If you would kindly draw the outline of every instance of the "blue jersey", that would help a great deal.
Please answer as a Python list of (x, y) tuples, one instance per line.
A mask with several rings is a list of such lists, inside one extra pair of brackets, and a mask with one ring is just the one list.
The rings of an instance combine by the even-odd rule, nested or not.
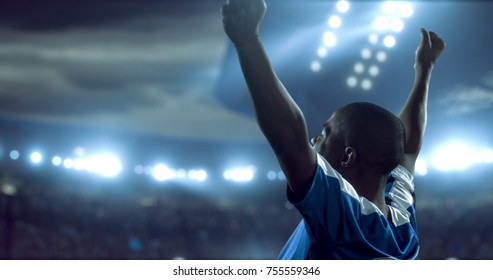
[(391, 172), (388, 179), (385, 193), (386, 203), (389, 207), (392, 219), (391, 223), (376, 206), (364, 197), (359, 197), (355, 190), (340, 174), (336, 172), (322, 156), (318, 155), (318, 165), (310, 189), (301, 202), (293, 202), (289, 188), (288, 189), (288, 198), (298, 210), (303, 218), (280, 253), (279, 259), (356, 259), (360, 260), (384, 258), (397, 259), (413, 259), (417, 256), (419, 247), (415, 217), (415, 208), (413, 176), (405, 167), (399, 166)]

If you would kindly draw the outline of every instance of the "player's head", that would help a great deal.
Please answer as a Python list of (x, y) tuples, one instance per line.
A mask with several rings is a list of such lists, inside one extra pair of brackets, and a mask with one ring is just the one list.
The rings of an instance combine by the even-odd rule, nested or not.
[(400, 120), (390, 112), (374, 104), (362, 102), (348, 104), (337, 110), (324, 125), (322, 134), (313, 139), (312, 142), (319, 153), (326, 158), (333, 167), (342, 174), (348, 169), (355, 168), (360, 172), (367, 172), (377, 175), (385, 175), (395, 168), (404, 155), (405, 130)]

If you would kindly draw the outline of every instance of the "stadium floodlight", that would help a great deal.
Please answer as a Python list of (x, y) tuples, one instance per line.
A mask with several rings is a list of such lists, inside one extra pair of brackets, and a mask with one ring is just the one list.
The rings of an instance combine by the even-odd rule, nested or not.
[(404, 22), (400, 19), (395, 19), (391, 22), (390, 27), (392, 31), (397, 33), (402, 31), (404, 28)]
[(251, 181), (253, 180), (256, 168), (253, 166), (248, 166), (246, 167), (230, 169), (224, 171), (223, 176), (225, 180), (237, 182), (246, 182)]
[(267, 179), (270, 181), (274, 181), (277, 177), (277, 176), (276, 172), (271, 170), (271, 172), (270, 170), (267, 174)]
[(370, 44), (374, 45), (378, 44), (379, 38), (377, 34), (375, 33), (371, 33), (368, 37), (368, 42), (369, 40)]
[(341, 13), (345, 13), (350, 9), (350, 5), (348, 1), (342, 0), (340, 1), (338, 1), (336, 5), (336, 9)]
[(15, 150), (12, 150), (9, 154), (9, 155), (12, 160), (16, 160), (19, 159), (20, 155), (19, 151)]
[(476, 153), (472, 146), (462, 142), (455, 141), (444, 145), (435, 151), (432, 156), (432, 164), (437, 170), (444, 171), (458, 171), (465, 170), (472, 166), (476, 161)]
[(55, 156), (51, 159), (53, 160), (51, 161), (54, 166), (60, 166), (62, 163), (63, 162), (61, 157), (57, 156)]
[(31, 153), (30, 157), (31, 161), (35, 164), (38, 164), (42, 162), (43, 158), (42, 154), (39, 152), (35, 152)]
[(335, 46), (337, 42), (337, 39), (334, 33), (330, 31), (328, 31), (324, 33), (323, 38), (323, 42), (325, 46), (330, 48)]
[(152, 170), (152, 177), (158, 181), (164, 181), (172, 179), (175, 177), (175, 173), (174, 170), (163, 164), (157, 164)]
[(385, 1), (382, 5), (382, 9), (385, 13), (390, 14), (394, 14), (397, 10), (397, 3), (394, 1)]
[(202, 182), (206, 180), (208, 176), (206, 171), (201, 169), (195, 170), (197, 169), (191, 169), (187, 174), (189, 180), (197, 181)]
[(85, 167), (86, 161), (85, 163), (84, 159), (80, 158), (76, 158), (74, 161), (73, 169), (74, 168), (76, 170), (83, 170)]
[(481, 153), (480, 160), (483, 163), (488, 164), (493, 163), (493, 151), (492, 149), (488, 149), (486, 150), (485, 150)]
[(286, 177), (284, 173), (285, 172), (280, 171), (277, 173), (277, 176), (278, 180), (284, 181), (285, 179), (286, 181)]
[(318, 47), (317, 54), (320, 58), (326, 57), (328, 53), (327, 49), (324, 47), (320, 47), (319, 49)]
[(414, 11), (414, 9), (411, 3), (409, 2), (399, 2), (399, 12), (400, 16), (405, 17), (410, 17), (413, 15)]
[(396, 44), (396, 40), (394, 36), (390, 35), (389, 35), (385, 37), (383, 42), (386, 47), (391, 48), (395, 46)]
[(361, 82), (361, 86), (363, 90), (370, 90), (372, 87), (372, 81), (369, 79), (363, 79)]
[(86, 151), (87, 150), (82, 147), (76, 147), (74, 150), (74, 154), (79, 157), (85, 156), (86, 152)]
[(90, 156), (85, 159), (85, 167), (87, 171), (97, 174), (104, 177), (114, 177), (118, 175), (122, 171), (123, 167), (121, 162), (118, 157), (112, 154), (99, 154), (101, 155)]
[(63, 165), (66, 169), (70, 169), (73, 168), (74, 164), (74, 160), (70, 158), (67, 158), (63, 160)]
[(372, 54), (371, 50), (368, 48), (363, 48), (361, 52), (361, 57), (366, 60), (371, 58)]
[(386, 52), (383, 51), (379, 51), (376, 55), (377, 61), (381, 62), (385, 62), (387, 60), (387, 56)]
[(365, 67), (363, 63), (359, 62), (355, 64), (353, 68), (355, 72), (355, 73), (360, 74), (361, 74), (365, 71)]
[(318, 61), (312, 61), (311, 65), (310, 66), (311, 70), (314, 72), (319, 72), (321, 69), (321, 63)]
[(383, 16), (381, 16), (376, 18), (373, 24), (375, 29), (379, 31), (383, 31), (387, 30), (389, 26), (389, 22), (387, 18)]
[(352, 88), (356, 87), (358, 83), (358, 79), (356, 77), (352, 76), (351, 76), (347, 78), (347, 82), (346, 80), (348, 86)]
[(374, 77), (378, 76), (380, 72), (380, 71), (379, 67), (375, 65), (371, 65), (368, 70), (369, 74)]
[(342, 20), (339, 16), (335, 15), (333, 15), (328, 19), (328, 23), (331, 28), (335, 29), (339, 28), (342, 24)]
[(178, 169), (176, 172), (176, 179), (186, 179), (187, 175), (187, 171), (184, 169)]

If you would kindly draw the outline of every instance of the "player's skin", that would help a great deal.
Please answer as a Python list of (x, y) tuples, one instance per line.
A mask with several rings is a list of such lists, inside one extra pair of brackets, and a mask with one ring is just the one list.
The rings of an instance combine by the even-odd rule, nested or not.
[[(264, 0), (230, 0), (221, 8), (224, 30), (236, 48), (242, 70), (250, 93), (258, 124), (273, 150), (287, 179), (289, 187), (296, 197), (303, 198), (310, 187), (312, 177), (317, 167), (317, 152), (323, 156), (356, 190), (359, 194), (371, 201), (386, 215), (390, 212), (384, 201), (384, 188), (388, 175), (376, 174), (366, 170), (358, 157), (358, 151), (353, 147), (344, 145), (337, 132), (339, 122), (343, 119), (346, 113), (344, 108), (337, 110), (326, 123), (320, 135), (310, 141), (303, 113), (278, 78), (271, 65), (259, 37), (259, 29), (267, 8)], [(428, 88), (433, 67), (445, 46), (445, 42), (434, 33), (421, 28), (421, 40), (416, 51), (415, 80), (412, 90), (399, 116), (406, 130), (405, 156), (400, 164), (412, 172), (420, 150), (426, 125)], [(371, 190), (362, 195), (361, 190)], [(375, 186), (369, 189), (365, 186)]]

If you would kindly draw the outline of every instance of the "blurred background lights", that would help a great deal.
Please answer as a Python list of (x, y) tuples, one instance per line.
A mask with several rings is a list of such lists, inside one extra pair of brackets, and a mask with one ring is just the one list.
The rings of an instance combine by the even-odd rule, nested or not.
[(16, 195), (17, 191), (17, 187), (12, 183), (8, 182), (4, 182), (3, 184), (2, 182), (1, 189), (2, 193), (8, 196), (12, 196)]
[(426, 163), (422, 158), (418, 157), (415, 164), (415, 171), (417, 175), (422, 176), (423, 176), (427, 175), (428, 171), (428, 168)]
[(323, 38), (323, 42), (325, 46), (330, 48), (335, 46), (337, 41), (336, 37), (334, 33), (330, 31), (328, 31), (324, 33)]
[(276, 172), (271, 170), (271, 172), (270, 170), (267, 174), (267, 179), (270, 181), (274, 181), (277, 177), (277, 176)]
[(355, 64), (353, 68), (356, 73), (359, 74), (363, 73), (365, 71), (365, 67), (363, 63), (358, 62), (358, 63)]
[(225, 180), (237, 182), (247, 182), (253, 180), (256, 168), (253, 166), (246, 166), (248, 167), (243, 167), (231, 169), (224, 171), (223, 176)]
[(54, 156), (52, 159), (52, 164), (55, 166), (60, 166), (62, 163), (62, 158), (58, 156)]
[(394, 37), (390, 35), (389, 35), (385, 37), (383, 42), (386, 47), (391, 48), (395, 46), (396, 45), (396, 41), (395, 37)]
[(197, 169), (193, 169), (189, 171), (187, 175), (190, 180), (202, 182), (206, 180), (207, 178), (207, 172), (204, 170), (200, 169), (196, 170)]
[(79, 157), (81, 157), (85, 155), (86, 154), (86, 150), (82, 147), (76, 147), (74, 150), (74, 154)]
[(134, 172), (139, 175), (143, 174), (145, 171), (145, 170), (144, 166), (140, 165), (136, 165), (134, 168)]
[(362, 49), (361, 53), (361, 57), (364, 59), (370, 59), (372, 54), (371, 50), (367, 48), (363, 48), (365, 49)]
[(443, 171), (455, 171), (464, 170), (468, 168), (476, 162), (475, 158), (477, 154), (473, 147), (463, 142), (456, 142), (458, 141), (446, 144), (436, 150), (433, 154), (432, 159), (432, 163), (434, 167), (438, 170)]
[(73, 167), (74, 163), (73, 159), (69, 158), (66, 158), (63, 162), (63, 166), (67, 169), (71, 169)]
[(349, 2), (344, 0), (340, 0), (342, 1), (338, 1), (336, 5), (336, 9), (341, 13), (346, 13), (350, 8)]
[(342, 23), (342, 21), (340, 17), (336, 15), (334, 15), (329, 18), (328, 23), (330, 27), (336, 29), (340, 27)]
[(356, 77), (352, 76), (348, 77), (347, 81), (347, 85), (352, 88), (356, 87), (358, 83), (358, 79)]
[(20, 153), (16, 150), (12, 150), (9, 154), (9, 155), (12, 160), (16, 160), (19, 159), (20, 155)]
[(383, 51), (379, 51), (378, 53), (377, 51), (376, 57), (377, 61), (381, 62), (385, 62), (387, 59), (387, 54)]
[(164, 181), (172, 179), (175, 177), (175, 172), (167, 166), (163, 164), (157, 164), (152, 170), (152, 177), (158, 181)]
[(389, 23), (387, 18), (382, 16), (376, 18), (373, 24), (375, 29), (379, 31), (384, 31), (388, 29)]
[(123, 167), (121, 161), (115, 155), (109, 154), (101, 154), (86, 158), (84, 164), (87, 171), (97, 174), (104, 177), (114, 177), (118, 175), (122, 171)]
[(378, 35), (374, 33), (373, 33), (368, 36), (368, 40), (370, 44), (374, 45), (378, 43), (379, 39)]
[(327, 56), (328, 52), (326, 48), (324, 47), (320, 47), (319, 49), (318, 47), (317, 54), (318, 56), (322, 58)]
[(371, 65), (368, 70), (369, 74), (374, 77), (379, 75), (380, 71), (379, 67), (375, 65)]
[(313, 61), (310, 66), (311, 70), (314, 72), (319, 72), (321, 69), (321, 63), (318, 61)]
[(280, 170), (277, 174), (277, 179), (282, 181), (286, 180), (285, 174), (281, 171)]
[(391, 30), (395, 32), (401, 32), (404, 28), (404, 23), (403, 21), (399, 19), (396, 19), (392, 21), (390, 25)]
[(483, 164), (484, 163), (488, 164), (493, 163), (493, 151), (492, 149), (489, 149), (485, 150), (481, 153), (480, 160)]
[(364, 79), (361, 81), (361, 85), (362, 89), (366, 90), (370, 90), (372, 87), (372, 83), (370, 79)]
[(30, 157), (31, 161), (35, 164), (37, 164), (41, 163), (43, 158), (41, 154), (42, 153), (36, 152), (32, 152), (34, 153), (31, 153)]
[(412, 4), (409, 2), (398, 2), (399, 6), (399, 14), (403, 17), (409, 17), (413, 15), (414, 11)]
[(382, 9), (385, 13), (392, 14), (396, 12), (397, 10), (397, 3), (393, 1), (385, 1), (382, 5)]
[(85, 161), (81, 158), (76, 158), (74, 161), (73, 169), (74, 168), (76, 170), (81, 170), (85, 169)]

